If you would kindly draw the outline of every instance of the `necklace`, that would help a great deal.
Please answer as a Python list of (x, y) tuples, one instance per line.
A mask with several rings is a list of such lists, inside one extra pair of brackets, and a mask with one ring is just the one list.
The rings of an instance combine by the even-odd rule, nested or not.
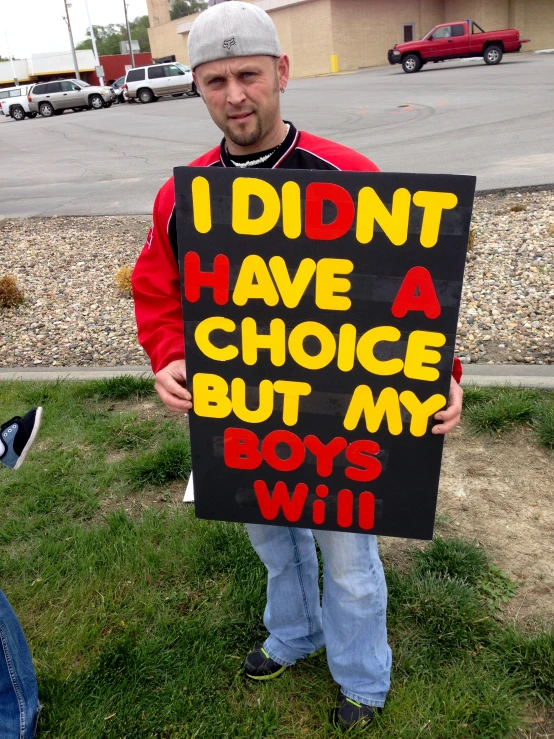
[(227, 152), (233, 165), (240, 168), (252, 167), (265, 162), (271, 157), (278, 148), (282, 145), (286, 138), (288, 134), (290, 129), (290, 125), (286, 123), (286, 128), (287, 128), (285, 136), (279, 145), (278, 145), (272, 149), (266, 154), (262, 156), (257, 159), (251, 160), (244, 162), (237, 162), (232, 159), (227, 149)]

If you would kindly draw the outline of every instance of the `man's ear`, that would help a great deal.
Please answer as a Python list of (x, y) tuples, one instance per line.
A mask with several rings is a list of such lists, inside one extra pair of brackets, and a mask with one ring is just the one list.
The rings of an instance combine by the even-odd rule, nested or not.
[(279, 87), (282, 89), (286, 87), (288, 83), (290, 71), (290, 62), (288, 56), (285, 54), (281, 54), (277, 61), (277, 71), (279, 83)]

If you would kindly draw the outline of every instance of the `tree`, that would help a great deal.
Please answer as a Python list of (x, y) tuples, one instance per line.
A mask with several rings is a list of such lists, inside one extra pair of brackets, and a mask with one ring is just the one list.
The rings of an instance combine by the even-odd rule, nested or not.
[(205, 10), (207, 7), (207, 2), (204, 0), (172, 0), (170, 8), (170, 18), (173, 20)]
[[(99, 56), (120, 54), (120, 41), (128, 42), (126, 24), (110, 24), (105, 26), (93, 26), (97, 48)], [(139, 41), (139, 47), (141, 52), (146, 52), (150, 51), (150, 46), (147, 32), (149, 25), (149, 20), (147, 15), (138, 17), (129, 23), (131, 34), (131, 39)], [(92, 49), (92, 41), (90, 37), (90, 32), (88, 29), (86, 33), (87, 38), (76, 46), (76, 49)]]

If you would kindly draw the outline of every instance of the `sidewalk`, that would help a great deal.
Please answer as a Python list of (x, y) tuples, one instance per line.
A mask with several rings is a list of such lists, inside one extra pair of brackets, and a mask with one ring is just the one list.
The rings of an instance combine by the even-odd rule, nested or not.
[[(529, 387), (554, 390), (554, 365), (474, 365), (464, 365), (464, 376), (461, 385), (500, 386), (514, 386)], [(153, 376), (149, 366), (114, 366), (112, 367), (65, 367), (0, 369), (0, 380), (45, 381), (54, 381), (59, 379), (82, 380), (105, 379), (125, 375), (149, 377)]]

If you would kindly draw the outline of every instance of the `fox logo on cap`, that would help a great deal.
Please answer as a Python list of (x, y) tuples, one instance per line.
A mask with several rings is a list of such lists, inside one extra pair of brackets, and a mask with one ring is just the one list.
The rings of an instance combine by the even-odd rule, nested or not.
[(233, 36), (232, 38), (230, 38), (225, 40), (224, 39), (223, 46), (225, 49), (229, 49), (234, 45), (236, 44), (235, 39)]

